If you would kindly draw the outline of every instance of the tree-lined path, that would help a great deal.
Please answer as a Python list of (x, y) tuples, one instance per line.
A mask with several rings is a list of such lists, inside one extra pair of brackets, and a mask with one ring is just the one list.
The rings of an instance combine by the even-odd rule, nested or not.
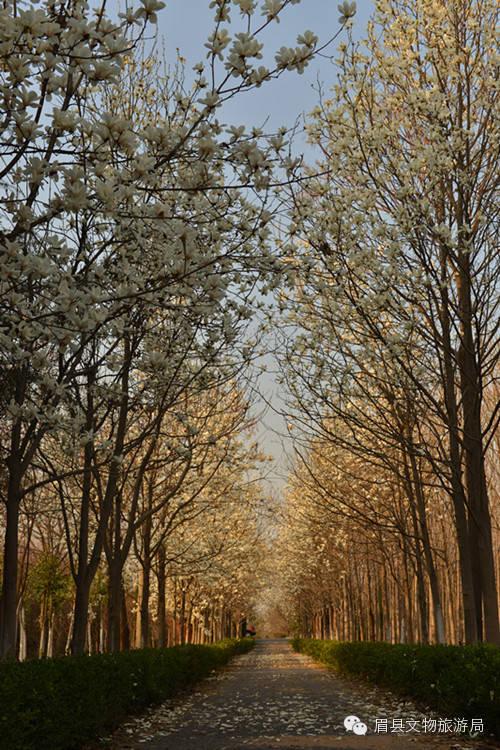
[[(419, 736), (415, 734), (404, 736), (374, 734), (375, 718), (422, 720), (425, 716), (410, 703), (396, 700), (383, 691), (348, 681), (317, 665), (307, 656), (293, 652), (288, 640), (258, 641), (253, 651), (235, 659), (227, 669), (204, 683), (200, 689), (188, 698), (167, 701), (159, 708), (125, 725), (113, 738), (113, 750), (235, 750), (246, 747), (260, 750), (310, 748), (332, 748), (338, 750), (380, 750), (421, 748), (447, 748), (455, 750), (478, 750), (500, 746), (483, 741), (467, 741), (457, 737)], [(367, 723), (369, 733), (364, 737), (346, 734), (343, 723), (345, 718), (353, 713)]]
[[(480, 723), (500, 741), (500, 275), (498, 190), (500, 186), (499, 3), (495, 0), (183, 0), (127, 0), (122, 13), (108, 0), (2, 0), (0, 21), (0, 750), (78, 750), (106, 740), (113, 750), (222, 750), (306, 747), (482, 750), (489, 741), (463, 739), (465, 730)], [(328, 666), (448, 712), (434, 727), (406, 725), (416, 708), (369, 685), (340, 680)], [(296, 636), (297, 655), (286, 640), (249, 642), (255, 628), (260, 637)], [(354, 714), (356, 732), (343, 721)]]

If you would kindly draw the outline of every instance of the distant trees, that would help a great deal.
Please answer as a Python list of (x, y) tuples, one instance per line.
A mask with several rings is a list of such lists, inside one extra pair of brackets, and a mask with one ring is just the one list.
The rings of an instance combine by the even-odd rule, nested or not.
[[(306, 182), (293, 196), (292, 238), (298, 239), (286, 250), (297, 277), (288, 301), (283, 297), (291, 332), (285, 339), (283, 361), (294, 409), (293, 426), (309, 435), (302, 453), (298, 481), (329, 515), (334, 547), (348, 517), (349, 554), (365, 559), (366, 570), (355, 561), (342, 576), (344, 590), (329, 595), (349, 606), (351, 629), (356, 606), (361, 617), (378, 616), (380, 601), (400, 622), (391, 623), (390, 638), (406, 638), (409, 619), (413, 638), (428, 640), (429, 597), (432, 603), (432, 638), (500, 642), (497, 584), (498, 567), (498, 526), (494, 527), (498, 496), (493, 484), (493, 453), (499, 421), (498, 382), (499, 331), (498, 170), (497, 4), (489, 1), (387, 0), (378, 3), (365, 43), (341, 44), (338, 80), (330, 95), (324, 95), (307, 126), (311, 141), (319, 147), (324, 178)], [(379, 637), (384, 631), (366, 622), (355, 631), (354, 637)], [(460, 624), (451, 602), (461, 592)], [(459, 586), (450, 568), (458, 554)], [(361, 550), (352, 535), (354, 528), (361, 534)]]
[[(394, 642), (464, 642), (464, 631), (460, 595), (460, 569), (452, 519), (446, 495), (437, 488), (426, 488), (426, 525), (432, 568), (423, 549), (422, 537), (403, 487), (391, 474), (340, 448), (318, 439), (297, 460), (295, 475), (291, 478), (276, 548), (275, 586), (281, 591), (288, 608), (289, 622), (305, 635), (344, 640), (388, 640)], [(495, 519), (495, 547), (498, 551), (498, 514)], [(493, 500), (497, 509), (498, 498), (496, 494)]]

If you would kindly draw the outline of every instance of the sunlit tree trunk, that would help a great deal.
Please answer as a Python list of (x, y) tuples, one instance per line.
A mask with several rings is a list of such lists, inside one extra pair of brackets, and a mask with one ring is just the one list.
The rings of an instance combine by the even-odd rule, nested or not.
[(158, 593), (157, 610), (158, 632), (158, 639), (159, 647), (166, 647), (168, 639), (166, 615), (166, 553), (164, 545), (161, 544), (158, 551), (157, 566), (157, 577)]

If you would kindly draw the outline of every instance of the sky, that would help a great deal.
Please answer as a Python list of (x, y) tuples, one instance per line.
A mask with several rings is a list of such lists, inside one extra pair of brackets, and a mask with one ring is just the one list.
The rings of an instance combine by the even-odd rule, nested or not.
[[(326, 57), (318, 58), (301, 75), (290, 73), (247, 95), (238, 97), (237, 102), (229, 103), (219, 119), (225, 121), (259, 125), (269, 118), (270, 126), (292, 125), (300, 113), (311, 111), (317, 100), (314, 86), (319, 78), (326, 85), (334, 81), (335, 69)], [(158, 30), (165, 43), (167, 55), (170, 60), (175, 59), (177, 48), (190, 67), (204, 59), (207, 51), (203, 46), (212, 29), (213, 10), (209, 9), (209, 0), (164, 0), (167, 6), (158, 14)], [(291, 6), (285, 11), (280, 23), (273, 22), (262, 39), (268, 52), (268, 58), (272, 59), (276, 50), (283, 45), (295, 47), (297, 34), (309, 29), (318, 35), (320, 42), (327, 42), (339, 29), (338, 0), (301, 0), (300, 4)], [(372, 0), (359, 0), (354, 21), (354, 34), (362, 34), (373, 7)], [(232, 11), (232, 26), (235, 32), (244, 30), (241, 17), (236, 7)]]
[[(327, 56), (315, 58), (302, 75), (290, 72), (255, 91), (227, 103), (217, 115), (222, 122), (233, 124), (244, 124), (248, 127), (267, 125), (266, 130), (284, 125), (291, 127), (302, 114), (310, 112), (317, 102), (317, 86), (320, 81), (326, 91), (334, 82), (336, 75), (335, 67)], [(164, 43), (167, 59), (173, 63), (178, 53), (185, 58), (188, 70), (204, 59), (207, 51), (204, 45), (212, 29), (213, 10), (209, 10), (209, 0), (166, 0), (166, 6), (158, 15), (158, 29), (160, 40)], [(266, 484), (267, 490), (279, 493), (284, 486), (291, 446), (287, 438), (285, 421), (271, 408), (265, 409), (265, 402), (273, 404), (279, 410), (282, 400), (273, 372), (277, 365), (271, 355), (267, 361), (269, 371), (259, 378), (259, 387), (263, 397), (256, 400), (256, 411), (263, 413), (257, 427), (257, 437), (263, 450), (275, 458)], [(295, 46), (297, 34), (310, 30), (317, 34), (321, 43), (327, 42), (339, 29), (338, 0), (303, 0), (298, 4), (288, 8), (279, 24), (274, 22), (263, 39), (267, 53), (266, 58), (272, 60), (275, 52), (282, 46)], [(354, 23), (354, 36), (362, 36), (373, 8), (372, 0), (359, 0)], [(245, 30), (236, 6), (232, 12), (232, 33)], [(299, 134), (297, 141), (298, 152), (306, 152), (306, 157), (312, 159), (313, 155)], [(327, 52), (332, 55), (338, 42), (346, 36), (342, 33)]]

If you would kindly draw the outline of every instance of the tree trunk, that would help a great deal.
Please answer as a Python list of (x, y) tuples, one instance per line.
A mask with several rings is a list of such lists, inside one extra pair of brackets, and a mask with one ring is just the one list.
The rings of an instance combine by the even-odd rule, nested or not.
[(73, 625), (74, 607), (70, 614), (65, 645), (64, 650), (64, 655), (69, 655), (71, 647), (71, 641), (73, 630)]
[(19, 661), (25, 661), (27, 658), (27, 638), (26, 623), (25, 610), (23, 604), (19, 608), (18, 626), (19, 632)]
[[(141, 589), (140, 612), (140, 620), (141, 626), (140, 631), (140, 648), (147, 648), (149, 644), (149, 624), (150, 620), (149, 615), (150, 583), (151, 559), (151, 541), (152, 517), (150, 514), (145, 521), (142, 528), (143, 548), (143, 555), (141, 575), (142, 580)], [(150, 493), (150, 508), (152, 505), (152, 490)]]
[(451, 330), (448, 293), (448, 277), (447, 270), (448, 252), (444, 246), (441, 250), (441, 299), (442, 305), (440, 310), (443, 342), (443, 386), (447, 417), (447, 428), (449, 444), (449, 453), (451, 493), (454, 510), (459, 556), (465, 638), (466, 643), (470, 644), (478, 642), (476, 606), (472, 565), (472, 555), (466, 511), (466, 500), (462, 480), (462, 472), (459, 437), (458, 412), (455, 389), (455, 382), (452, 355)]
[[(465, 456), (465, 471), (469, 516), (469, 531), (472, 543), (477, 550), (477, 563), (474, 567), (476, 591), (476, 615), (478, 626), (478, 637), (482, 636), (481, 619), (484, 611), (484, 637), (489, 642), (500, 644), (500, 629), (491, 524), (487, 486), (485, 473), (483, 435), (481, 422), (482, 394), (482, 358), (481, 344), (473, 309), (473, 296), (472, 281), (475, 269), (472, 268), (472, 256), (474, 249), (474, 238), (470, 230), (472, 203), (469, 183), (459, 181), (455, 208), (458, 231), (458, 256), (455, 266), (460, 332), (458, 359), (463, 420), (463, 445)], [(459, 80), (457, 121), (461, 128), (469, 126), (470, 114), (470, 93)], [(465, 173), (470, 167), (470, 144), (458, 150), (456, 158), (459, 169)]]
[(120, 650), (125, 651), (130, 650), (130, 630), (127, 607), (125, 586), (124, 588), (123, 581), (121, 578), (120, 597), (121, 608), (120, 619)]
[(142, 584), (142, 592), (140, 607), (141, 636), (140, 641), (140, 648), (147, 648), (149, 645), (149, 622), (150, 624), (149, 613), (150, 587), (150, 560), (148, 556), (144, 561), (141, 572)]
[(479, 368), (476, 358), (472, 328), (472, 318), (470, 296), (470, 259), (468, 253), (462, 253), (460, 259), (460, 275), (459, 291), (462, 338), (459, 355), (463, 419), (463, 442), (465, 457), (465, 471), (469, 512), (469, 531), (472, 548), (477, 550), (474, 568), (478, 630), (478, 636), (482, 635), (482, 616), (484, 610), (484, 636), (486, 641), (500, 645), (500, 628), (498, 612), (498, 599), (496, 583), (490, 511), (484, 463), (484, 453), (481, 420), (482, 393)]
[[(72, 654), (80, 654), (84, 652), (85, 646), (90, 588), (98, 569), (115, 500), (115, 515), (111, 525), (118, 519), (118, 534), (120, 515), (120, 498), (117, 489), (120, 472), (120, 461), (124, 447), (127, 425), (129, 376), (131, 356), (129, 339), (127, 335), (124, 340), (124, 364), (121, 378), (122, 396), (119, 412), (113, 454), (110, 463), (97, 531), (92, 551), (89, 558), (89, 527), (90, 497), (92, 482), (93, 447), (88, 442), (84, 450), (84, 464), (78, 554), (78, 570), (76, 576), (75, 616), (74, 620), (75, 626), (74, 637), (72, 641)], [(116, 598), (107, 610), (113, 609), (113, 619), (118, 621), (114, 626), (114, 632), (108, 626), (107, 641), (113, 643), (118, 649), (120, 634), (120, 590), (113, 587), (113, 593)], [(87, 416), (86, 427), (92, 430), (94, 426), (93, 388), (94, 376), (93, 371), (89, 374)], [(110, 548), (112, 555), (114, 539)]]
[(73, 630), (71, 642), (71, 655), (80, 655), (85, 652), (87, 631), (87, 622), (89, 605), (91, 581), (86, 577), (82, 576), (76, 583), (75, 602), (73, 617)]
[(158, 566), (157, 570), (158, 592), (158, 606), (157, 614), (158, 626), (158, 644), (161, 649), (167, 646), (167, 634), (166, 607), (166, 554), (164, 545), (161, 544), (158, 553)]
[(53, 658), (54, 654), (54, 629), (55, 613), (51, 605), (50, 607), (48, 616), (47, 627), (47, 645), (46, 654), (47, 658)]
[(99, 653), (104, 653), (105, 649), (106, 639), (105, 620), (105, 616), (104, 609), (102, 601), (99, 606)]
[(427, 515), (424, 492), (420, 473), (414, 453), (410, 451), (410, 464), (417, 509), (419, 526), (427, 573), (431, 591), (435, 637), (437, 644), (445, 644), (445, 632), (440, 587), (436, 569), (427, 520)]
[(39, 624), (40, 624), (40, 632), (38, 654), (39, 659), (44, 659), (47, 657), (48, 635), (48, 603), (46, 595), (44, 593), (41, 598)]
[(135, 639), (134, 641), (136, 650), (137, 649), (141, 648), (142, 633), (141, 632), (141, 613), (142, 591), (142, 574), (140, 570), (138, 574), (137, 589), (136, 607), (135, 620)]
[[(421, 642), (424, 644), (429, 644), (428, 606), (424, 573), (422, 562), (423, 555), (420, 534), (420, 530), (415, 505), (412, 499), (410, 506), (414, 536), (415, 538), (414, 545), (414, 549), (416, 569), (417, 595), (418, 606), (420, 618), (420, 624)], [(410, 625), (410, 632), (412, 628)]]
[(180, 641), (181, 645), (185, 645), (185, 619), (186, 597), (186, 593), (183, 587), (181, 590), (181, 602), (179, 622), (180, 632)]
[(6, 524), (4, 546), (3, 572), (0, 629), (0, 658), (5, 659), (15, 659), (17, 648), (17, 590), (19, 542), (18, 538), (19, 530), (19, 518), (21, 491), (20, 481), (21, 479), (20, 468), (16, 459), (16, 452), (13, 451), (9, 460), (9, 476), (6, 507)]
[(115, 558), (109, 562), (108, 583), (107, 634), (107, 651), (113, 653), (120, 650), (120, 628), (122, 605), (122, 595), (121, 566)]

